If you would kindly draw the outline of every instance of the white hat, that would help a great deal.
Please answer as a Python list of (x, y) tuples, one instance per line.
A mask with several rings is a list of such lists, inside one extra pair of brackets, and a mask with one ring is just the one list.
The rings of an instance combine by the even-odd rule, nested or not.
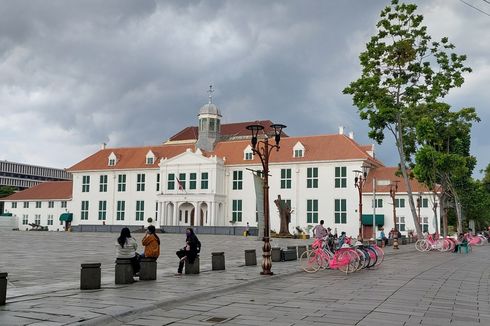
[(362, 242), (358, 241), (356, 241), (355, 246), (361, 246), (364, 244)]
[(341, 246), (341, 249), (350, 248), (350, 245), (349, 245), (345, 243)]

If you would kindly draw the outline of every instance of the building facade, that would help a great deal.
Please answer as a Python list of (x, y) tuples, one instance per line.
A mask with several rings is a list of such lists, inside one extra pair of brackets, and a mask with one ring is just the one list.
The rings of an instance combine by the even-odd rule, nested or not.
[[(256, 196), (253, 171), (263, 170), (259, 159), (253, 155), (246, 126), (257, 122), (220, 124), (221, 112), (211, 100), (200, 109), (198, 127), (187, 127), (161, 145), (129, 148), (103, 148), (67, 170), (73, 175), (72, 196), (67, 207), (73, 215), (72, 225), (117, 225), (146, 226), (148, 218), (152, 218), (156, 226), (245, 226), (248, 222), (250, 226), (256, 226), (259, 221), (257, 203), (263, 199)], [(400, 181), (394, 168), (388, 168), (375, 158), (373, 145), (364, 146), (356, 143), (352, 134), (345, 135), (342, 127), (337, 134), (295, 137), (284, 135), (280, 143), (280, 150), (271, 154), (269, 182), (271, 229), (279, 232), (279, 213), (274, 201), (280, 196), (291, 209), (290, 232), (294, 233), (297, 227), (307, 231), (323, 219), (326, 225), (339, 233), (344, 231), (349, 235), (356, 236), (359, 228), (359, 193), (354, 183), (355, 171), (367, 168), (367, 181), (362, 189), (363, 211), (362, 217), (363, 231), (368, 235), (376, 232), (382, 226), (389, 231), (393, 226), (391, 196), (385, 185), (379, 185), (377, 190), (371, 186), (382, 180), (389, 183)], [(405, 233), (414, 228), (405, 188), (400, 182), (395, 196), (398, 228)], [(415, 181), (411, 182), (421, 199), (420, 215), (422, 223), (429, 232), (435, 232), (437, 226), (434, 222), (432, 194)], [(270, 121), (259, 121), (265, 128), (265, 134), (271, 135)], [(18, 216), (37, 214), (18, 209), (14, 211)], [(369, 214), (376, 214), (374, 229)], [(372, 203), (377, 205), (375, 213)], [(6, 201), (13, 201), (10, 196)]]

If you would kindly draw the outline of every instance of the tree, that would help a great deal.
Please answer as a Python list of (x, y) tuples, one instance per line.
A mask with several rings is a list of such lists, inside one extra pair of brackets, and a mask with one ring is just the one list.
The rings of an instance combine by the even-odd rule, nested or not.
[(353, 95), (353, 104), (357, 107), (361, 119), (369, 121), (369, 136), (380, 144), (384, 141), (385, 130), (390, 132), (394, 138), (399, 156), (400, 168), (407, 189), (410, 208), (417, 233), (421, 235), (421, 228), (417, 221), (417, 214), (412, 193), (408, 168), (416, 149), (415, 125), (420, 117), (419, 110), (421, 106), (434, 103), (448, 94), (452, 88), (461, 86), (464, 82), (463, 73), (472, 71), (463, 64), (467, 56), (449, 53), (454, 47), (445, 36), (440, 42), (432, 42), (426, 27), (422, 25), (423, 16), (415, 14), (417, 6), (413, 4), (399, 4), (397, 0), (393, 0), (381, 13), (381, 18), (377, 25), (377, 34), (372, 36), (365, 51), (360, 54), (360, 63), (362, 67), (362, 75), (343, 90), (344, 94)]
[(444, 235), (447, 235), (446, 209), (450, 200), (454, 202), (454, 207), (456, 211), (456, 216), (458, 233), (462, 232), (462, 214), (461, 193), (470, 185), (472, 172), (476, 164), (476, 159), (470, 153), (471, 128), (473, 122), (480, 120), (473, 108), (466, 108), (453, 112), (448, 104), (442, 103), (436, 103), (426, 106), (421, 106), (419, 112), (421, 116), (416, 125), (416, 140), (419, 146), (415, 155), (416, 164), (413, 170), (414, 174), (418, 180), (426, 185), (436, 193), (437, 188), (441, 214), (444, 220)]
[(0, 186), (0, 198), (9, 196), (10, 195), (14, 193), (15, 193), (15, 188), (10, 186)]

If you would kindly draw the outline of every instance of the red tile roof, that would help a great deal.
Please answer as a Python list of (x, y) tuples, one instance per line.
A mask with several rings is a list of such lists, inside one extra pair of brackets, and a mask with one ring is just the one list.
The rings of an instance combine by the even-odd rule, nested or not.
[[(260, 121), (242, 122), (236, 123), (222, 124), (220, 132), (222, 137), (226, 139), (232, 137), (247, 137), (252, 135), (245, 127), (252, 124), (259, 124), (264, 126), (264, 132), (267, 132), (268, 135), (272, 135), (275, 131), (269, 126), (273, 123), (269, 120)], [(192, 127), (187, 127), (182, 130), (174, 135), (170, 137), (169, 141), (198, 140), (198, 126), (190, 126)], [(289, 137), (284, 131), (282, 137)]]
[(1, 198), (2, 201), (41, 200), (68, 200), (72, 198), (72, 189), (73, 181), (48, 181), (19, 192), (13, 194), (7, 197)]
[[(297, 137), (287, 137), (281, 140), (281, 148), (279, 152), (273, 151), (270, 162), (292, 162), (334, 160), (366, 160), (377, 166), (383, 166), (383, 164), (370, 156), (353, 140), (344, 135), (328, 135)], [(107, 148), (99, 151), (76, 164), (67, 170), (71, 172), (91, 170), (113, 170), (150, 168), (157, 169), (160, 158), (171, 158), (183, 153), (188, 149), (195, 151), (195, 143), (189, 144), (165, 144), (157, 146), (152, 146), (128, 148)], [(244, 151), (250, 144), (250, 140), (236, 140), (218, 142), (213, 152), (202, 152), (206, 156), (215, 155), (225, 159), (225, 164), (257, 164), (259, 161), (257, 157), (250, 161), (244, 161)], [(293, 158), (293, 147), (299, 142), (305, 147), (304, 157)], [(149, 149), (156, 155), (154, 164), (147, 165), (145, 161)], [(119, 160), (115, 166), (108, 166), (108, 157), (113, 151)]]
[[(376, 192), (383, 193), (389, 193), (390, 189), (389, 182), (394, 183), (397, 181), (398, 189), (397, 187), (397, 192), (402, 193), (406, 193), (407, 189), (402, 175), (396, 177), (395, 173), (398, 171), (398, 167), (381, 167), (374, 170), (371, 170), (367, 177), (367, 180), (363, 187), (363, 193), (372, 193), (373, 187), (373, 178), (376, 178)], [(427, 192), (429, 191), (427, 187), (421, 183), (414, 179), (410, 181), (413, 193), (420, 192)]]

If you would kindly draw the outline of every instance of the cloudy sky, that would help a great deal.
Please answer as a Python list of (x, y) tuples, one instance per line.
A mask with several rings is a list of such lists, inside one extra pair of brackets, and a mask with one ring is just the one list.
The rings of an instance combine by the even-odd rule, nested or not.
[[(360, 120), (349, 96), (342, 94), (342, 89), (360, 74), (358, 56), (375, 30), (380, 11), (389, 1), (371, 0), (223, 1), (219, 0), (195, 1), (123, 1), (119, 0), (51, 1), (0, 0), (0, 159), (62, 168), (69, 167), (99, 149), (101, 143), (106, 142), (111, 147), (159, 144), (184, 127), (197, 124), (197, 111), (207, 100), (207, 89), (210, 82), (215, 86), (214, 101), (222, 111), (223, 123), (266, 119), (286, 124), (289, 135), (336, 134), (339, 124), (354, 132), (357, 142), (373, 143), (367, 136), (367, 122)], [(473, 127), (472, 151), (478, 160), (477, 171), (490, 163), (490, 145), (488, 128), (490, 96), (490, 4), (483, 0), (464, 0), (489, 15), (480, 12), (459, 0), (416, 1), (434, 40), (446, 35), (456, 46), (456, 52), (468, 54), (468, 63), (473, 69), (462, 88), (453, 91), (447, 100), (456, 108), (466, 106), (475, 106), (483, 121)], [(393, 143), (389, 141), (377, 148), (377, 156), (387, 164), (395, 164), (397, 160)]]

